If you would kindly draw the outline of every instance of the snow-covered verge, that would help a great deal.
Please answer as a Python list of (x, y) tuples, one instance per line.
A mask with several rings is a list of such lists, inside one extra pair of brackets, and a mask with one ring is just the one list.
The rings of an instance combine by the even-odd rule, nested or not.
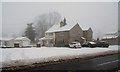
[(84, 58), (92, 56), (94, 57), (95, 56), (110, 54), (118, 53), (118, 50), (119, 46), (115, 45), (113, 46), (108, 47), (110, 48), (98, 48), (100, 47), (92, 48), (84, 48), (86, 47), (82, 48), (75, 49), (64, 47), (49, 47), (33, 48), (12, 48), (4, 49), (0, 48), (0, 68), (4, 67), (17, 66), (26, 65), (30, 65), (34, 63), (40, 63), (52, 61), (57, 61), (62, 59), (63, 60), (78, 58)]

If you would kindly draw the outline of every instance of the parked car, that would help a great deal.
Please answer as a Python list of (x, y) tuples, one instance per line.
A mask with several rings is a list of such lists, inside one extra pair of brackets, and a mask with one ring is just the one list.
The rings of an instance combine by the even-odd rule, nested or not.
[(90, 42), (86, 42), (82, 44), (82, 47), (96, 47), (96, 43), (91, 41)]
[(81, 48), (81, 46), (80, 42), (73, 42), (69, 44), (69, 47), (80, 48)]
[(109, 46), (108, 42), (104, 41), (98, 41), (96, 44), (97, 47), (109, 47)]

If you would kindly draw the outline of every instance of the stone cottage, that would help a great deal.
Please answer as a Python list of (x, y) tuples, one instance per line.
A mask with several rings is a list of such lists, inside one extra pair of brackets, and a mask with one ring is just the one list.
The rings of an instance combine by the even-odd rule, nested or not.
[[(82, 43), (87, 39), (83, 37), (86, 37), (84, 36), (82, 28), (80, 27), (78, 23), (76, 24), (68, 24), (66, 23), (66, 19), (64, 18), (65, 19), (58, 24), (53, 25), (52, 27), (45, 32), (45, 37), (39, 39), (39, 40), (42, 44), (42, 46), (68, 46), (69, 44), (70, 43), (74, 41), (78, 41), (78, 42)], [(91, 32), (91, 29), (89, 29), (90, 30)], [(93, 39), (88, 39), (91, 40)], [(87, 32), (88, 33), (90, 31)], [(85, 34), (87, 35), (89, 34)]]

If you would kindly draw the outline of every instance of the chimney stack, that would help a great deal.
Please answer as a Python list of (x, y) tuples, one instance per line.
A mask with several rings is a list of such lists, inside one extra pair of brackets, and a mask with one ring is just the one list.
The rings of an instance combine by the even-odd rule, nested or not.
[(60, 23), (60, 27), (64, 26), (64, 22), (62, 20)]
[(66, 25), (66, 18), (64, 18), (64, 20), (60, 22), (60, 27), (62, 27)]
[(64, 18), (64, 19), (63, 22), (64, 20), (64, 25), (66, 25), (66, 18)]

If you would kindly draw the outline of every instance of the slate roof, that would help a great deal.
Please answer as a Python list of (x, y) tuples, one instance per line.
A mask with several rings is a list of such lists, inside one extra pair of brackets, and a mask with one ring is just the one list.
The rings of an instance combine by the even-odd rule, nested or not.
[(0, 40), (3, 40), (8, 41), (13, 39), (14, 38), (10, 38), (0, 37)]
[(117, 32), (113, 33), (106, 34), (101, 38), (104, 39), (117, 38), (119, 36), (118, 33), (119, 32)]
[(19, 37), (15, 38), (15, 40), (31, 40), (29, 38), (25, 37)]
[(56, 24), (54, 25), (44, 33), (50, 33), (63, 31), (68, 31), (72, 29), (75, 25), (78, 25), (76, 24), (66, 24), (65, 26), (61, 27), (60, 28), (60, 24)]

